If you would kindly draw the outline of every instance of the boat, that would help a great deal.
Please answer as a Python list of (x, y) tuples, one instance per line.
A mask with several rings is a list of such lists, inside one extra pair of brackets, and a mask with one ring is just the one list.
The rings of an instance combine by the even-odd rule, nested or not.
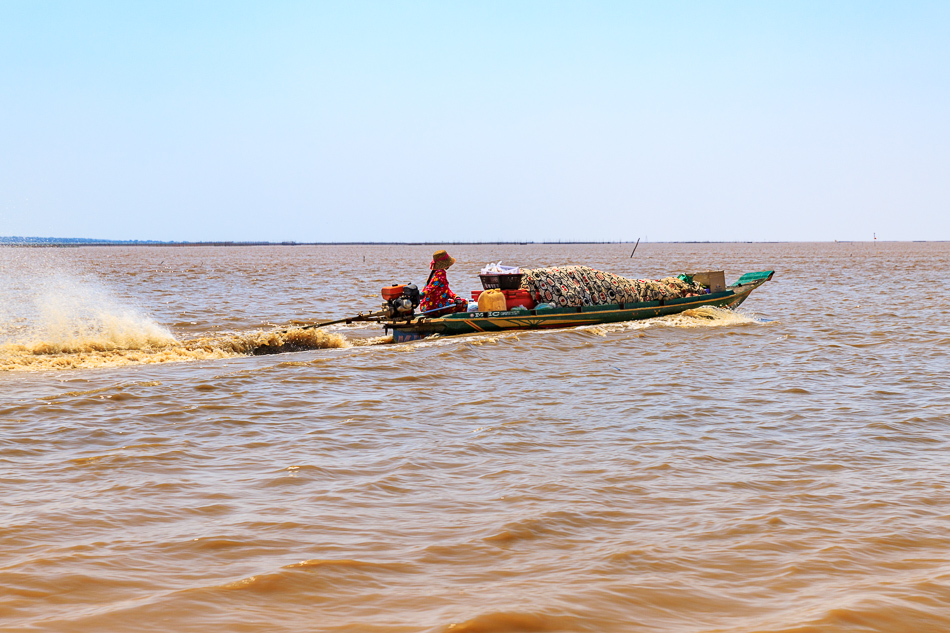
[(640, 320), (675, 314), (706, 306), (720, 308), (735, 309), (756, 289), (773, 278), (774, 270), (745, 273), (736, 282), (719, 292), (657, 301), (554, 308), (525, 309), (490, 312), (466, 312), (435, 316), (420, 315), (405, 319), (391, 319), (384, 322), (384, 331), (392, 332), (393, 342), (399, 343), (417, 340), (432, 336), (450, 336), (479, 333), (563, 328)]

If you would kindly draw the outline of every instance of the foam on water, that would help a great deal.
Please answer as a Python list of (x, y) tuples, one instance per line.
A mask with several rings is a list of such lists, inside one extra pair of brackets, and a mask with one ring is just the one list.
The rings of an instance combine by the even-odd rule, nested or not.
[(763, 323), (751, 313), (709, 306), (703, 306), (698, 308), (685, 311), (681, 313), (657, 318), (656, 322), (662, 325), (685, 328), (734, 326), (739, 325), (758, 324)]
[(215, 335), (182, 341), (175, 340), (152, 342), (145, 338), (124, 340), (126, 345), (133, 340), (145, 341), (137, 346), (120, 346), (113, 340), (97, 338), (89, 340), (75, 339), (68, 341), (66, 345), (41, 341), (28, 344), (7, 343), (0, 345), (0, 371), (36, 371), (73, 369), (220, 359), (256, 354), (264, 354), (327, 348), (344, 348), (350, 345), (342, 335), (313, 329), (305, 330), (297, 328), (285, 331), (256, 331)]
[(119, 298), (94, 280), (57, 272), (53, 274), (23, 276), (8, 279), (3, 294), (16, 295), (16, 303), (4, 300), (0, 320), (0, 371), (35, 370), (53, 370), (145, 364), (226, 358), (245, 355), (349, 346), (344, 336), (313, 329), (292, 328), (284, 331), (256, 331), (218, 334), (181, 341), (166, 327), (157, 322), (141, 309)]
[(644, 330), (657, 327), (691, 328), (713, 328), (764, 323), (752, 315), (744, 312), (737, 312), (729, 309), (704, 306), (677, 314), (642, 320), (580, 326), (575, 329), (594, 332), (603, 335), (614, 332), (621, 332), (635, 330)]
[(146, 349), (166, 346), (175, 342), (175, 338), (169, 330), (152, 319), (140, 309), (122, 302), (102, 287), (90, 281), (63, 275), (58, 275), (39, 281), (34, 278), (28, 287), (29, 292), (18, 293), (19, 305), (11, 306), (18, 314), (12, 319), (8, 317), (0, 328), (3, 337), (0, 341), (4, 346), (34, 354), (97, 352), (124, 349)]

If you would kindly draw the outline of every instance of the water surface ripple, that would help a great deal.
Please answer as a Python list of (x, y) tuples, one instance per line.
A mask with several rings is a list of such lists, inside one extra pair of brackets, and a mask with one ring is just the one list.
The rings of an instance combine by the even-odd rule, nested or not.
[(488, 632), (492, 631), (693, 632), (945, 631), (950, 628), (950, 541), (947, 425), (950, 408), (948, 297), (943, 286), (950, 262), (950, 244), (641, 244), (632, 260), (629, 245), (456, 246), (450, 280), (459, 291), (477, 287), (477, 270), (488, 261), (537, 266), (574, 262), (640, 278), (723, 267), (730, 282), (743, 272), (775, 268), (776, 278), (751, 295), (738, 316), (682, 317), (572, 330), (463, 337), (402, 345), (384, 344), (372, 327), (340, 327), (305, 351), (257, 357), (222, 341), (246, 340), (299, 320), (340, 316), (376, 306), (379, 287), (394, 281), (423, 281), (432, 248), (408, 246), (0, 249), (0, 364), (0, 486), (0, 629), (40, 631), (167, 631)]

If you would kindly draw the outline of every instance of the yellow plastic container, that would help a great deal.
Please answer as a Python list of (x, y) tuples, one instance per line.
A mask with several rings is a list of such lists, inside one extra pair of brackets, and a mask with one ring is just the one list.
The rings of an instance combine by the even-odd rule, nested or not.
[(478, 298), (478, 309), (483, 312), (496, 311), (506, 311), (506, 299), (504, 293), (498, 289), (490, 289), (482, 292)]

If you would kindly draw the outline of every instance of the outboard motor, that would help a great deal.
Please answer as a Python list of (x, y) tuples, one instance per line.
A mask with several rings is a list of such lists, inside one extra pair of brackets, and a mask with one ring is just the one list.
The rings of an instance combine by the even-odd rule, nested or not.
[(417, 308), (420, 304), (421, 300), (421, 293), (415, 284), (409, 284), (404, 287), (403, 296), (406, 298), (412, 303), (413, 308)]
[(420, 293), (416, 285), (412, 284), (406, 285), (396, 285), (384, 287), (381, 292), (385, 302), (382, 306), (382, 310), (386, 313), (387, 317), (393, 319), (411, 319), (414, 313), (414, 309), (418, 307), (420, 302)]

